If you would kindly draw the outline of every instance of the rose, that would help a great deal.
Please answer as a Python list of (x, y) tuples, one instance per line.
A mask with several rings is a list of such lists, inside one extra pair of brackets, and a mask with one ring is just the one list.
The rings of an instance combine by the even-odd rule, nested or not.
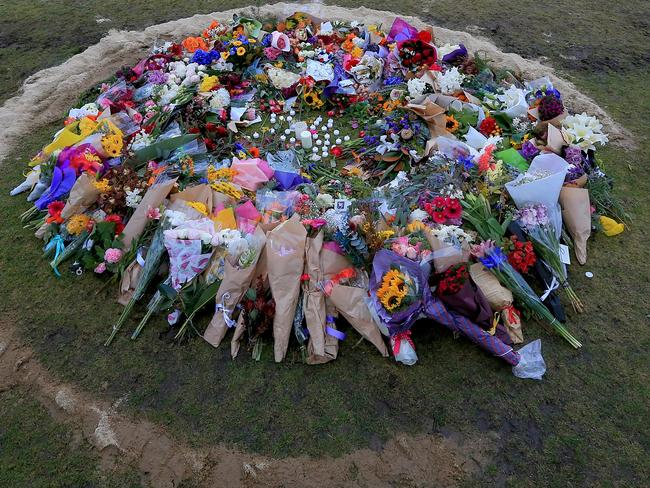
[(116, 248), (108, 248), (105, 252), (104, 257), (105, 261), (112, 264), (119, 262), (123, 254), (121, 250)]

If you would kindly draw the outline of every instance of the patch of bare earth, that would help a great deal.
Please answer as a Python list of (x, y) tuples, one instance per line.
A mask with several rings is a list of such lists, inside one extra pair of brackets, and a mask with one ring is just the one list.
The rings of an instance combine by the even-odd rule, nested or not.
[(161, 427), (145, 420), (134, 419), (120, 411), (121, 398), (111, 402), (96, 398), (72, 385), (61, 382), (37, 361), (30, 347), (22, 342), (7, 320), (0, 328), (0, 393), (19, 386), (27, 391), (47, 409), (54, 421), (65, 424), (99, 453), (102, 469), (110, 471), (127, 463), (138, 468), (145, 483), (154, 487), (172, 487), (187, 479), (194, 479), (200, 486), (259, 487), (384, 486), (456, 486), (462, 479), (478, 474), (493, 457), (496, 438), (488, 436), (474, 437), (431, 435), (412, 436), (400, 435), (390, 441), (378, 452), (368, 449), (362, 449), (337, 458), (312, 458), (305, 456), (277, 459), (246, 453), (219, 445), (196, 449), (174, 439)]

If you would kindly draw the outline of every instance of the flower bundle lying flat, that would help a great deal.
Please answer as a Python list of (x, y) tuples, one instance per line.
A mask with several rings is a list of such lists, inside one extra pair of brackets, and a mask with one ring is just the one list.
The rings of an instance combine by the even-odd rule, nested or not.
[[(162, 315), (176, 340), (198, 335), (216, 347), (230, 334), (232, 357), (239, 354), (242, 344), (259, 361), (269, 343), (276, 361), (282, 361), (293, 341), (308, 364), (334, 360), (352, 327), (383, 354), (409, 365), (417, 361), (411, 328), (444, 326), (514, 366), (516, 376), (542, 377), (522, 367), (540, 347), (512, 349), (523, 342), (522, 316), (546, 322), (575, 348), (582, 345), (570, 331), (559, 293), (564, 290), (575, 315), (586, 307), (568, 282), (569, 244), (579, 264), (585, 264), (589, 233), (605, 223), (607, 236), (623, 230), (626, 214), (613, 196), (611, 180), (602, 172), (594, 151), (608, 140), (595, 116), (568, 113), (563, 96), (548, 78), (525, 80), (458, 45), (438, 44), (432, 29), (419, 30), (398, 17), (387, 32), (378, 26), (317, 19), (299, 12), (285, 19), (235, 18), (231, 23), (214, 22), (198, 35), (156, 46), (147, 57), (84, 94), (79, 105), (69, 111), (61, 130), (31, 159), (26, 179), (11, 194), (27, 191), (33, 206), (22, 215), (24, 225), (35, 230), (58, 277), (66, 265), (75, 275), (88, 271), (118, 286), (118, 301), (126, 307), (114, 324), (107, 324), (107, 345), (126, 336), (137, 339), (145, 327), (163, 327), (151, 317)], [(133, 330), (125, 330), (134, 307), (146, 307), (145, 316)]]

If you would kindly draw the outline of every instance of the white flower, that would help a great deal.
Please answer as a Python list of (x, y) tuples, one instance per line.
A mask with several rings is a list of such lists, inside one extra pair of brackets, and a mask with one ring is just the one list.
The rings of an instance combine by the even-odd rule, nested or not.
[(240, 237), (228, 241), (227, 246), (227, 250), (230, 255), (238, 258), (241, 254), (247, 250), (249, 245), (247, 239)]
[(431, 230), (432, 234), (437, 238), (445, 243), (454, 245), (458, 247), (469, 244), (474, 241), (474, 235), (464, 231), (461, 227), (453, 225), (440, 225), (440, 226)]
[(169, 220), (171, 226), (176, 227), (180, 225), (185, 222), (186, 218), (185, 214), (183, 212), (171, 210), (172, 209), (167, 209), (164, 213), (165, 217)]
[(432, 86), (424, 80), (420, 78), (413, 78), (407, 82), (408, 91), (411, 98), (416, 99), (423, 97), (428, 88), (431, 92)]
[(316, 204), (322, 209), (326, 209), (331, 208), (334, 206), (334, 199), (332, 195), (328, 194), (319, 193), (316, 197), (315, 200)]
[(136, 208), (142, 199), (142, 196), (139, 194), (143, 191), (137, 188), (133, 190), (125, 190), (126, 196), (125, 202), (127, 206), (132, 208)]
[(444, 94), (450, 95), (457, 91), (461, 89), (461, 84), (465, 77), (462, 73), (460, 73), (457, 67), (453, 67), (444, 73), (438, 72), (436, 78), (440, 88), (440, 91)]
[(213, 240), (212, 244), (216, 246), (220, 245), (224, 245), (228, 246), (230, 242), (241, 238), (241, 234), (238, 230), (232, 229), (224, 229), (217, 232)]
[(507, 115), (512, 118), (518, 117), (522, 117), (527, 114), (528, 108), (528, 104), (526, 100), (526, 92), (512, 85), (506, 90), (497, 96), (497, 99), (502, 103), (502, 107)]
[(572, 144), (579, 146), (582, 150), (595, 150), (595, 143), (603, 145), (609, 141), (607, 135), (601, 131), (603, 127), (599, 120), (593, 116), (589, 116), (585, 113), (580, 114), (571, 115), (562, 120), (562, 133), (566, 142)]
[(218, 90), (212, 92), (212, 95), (210, 99), (210, 104), (211, 108), (215, 110), (219, 110), (225, 108), (229, 106), (231, 101), (229, 93), (227, 89), (223, 88), (219, 88)]
[(414, 209), (409, 216), (409, 223), (416, 222), (414, 221), (419, 221), (421, 222), (428, 218), (428, 216), (429, 216), (427, 212), (421, 209)]

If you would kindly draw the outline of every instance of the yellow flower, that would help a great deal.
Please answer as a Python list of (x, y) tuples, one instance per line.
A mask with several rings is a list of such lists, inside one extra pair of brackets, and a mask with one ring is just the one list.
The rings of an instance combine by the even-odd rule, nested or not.
[(97, 190), (101, 193), (107, 193), (111, 188), (108, 179), (104, 178), (102, 179), (94, 182), (94, 185)]
[(426, 229), (426, 228), (425, 224), (421, 221), (419, 219), (408, 224), (406, 228), (407, 232), (411, 233), (422, 230)]
[(70, 218), (66, 226), (68, 233), (72, 235), (79, 235), (85, 230), (87, 226), (90, 221), (90, 217), (84, 214), (76, 214)]
[(228, 59), (229, 55), (230, 55), (228, 51), (222, 51), (220, 54), (221, 58), (225, 60)]
[(93, 120), (88, 117), (85, 117), (80, 120), (79, 124), (79, 128), (80, 134), (86, 136), (91, 134), (95, 132), (97, 128), (98, 124)]
[(356, 58), (360, 58), (363, 56), (364, 52), (360, 47), (356, 46), (351, 50), (350, 54), (354, 57)]
[(202, 79), (199, 85), (199, 92), (208, 92), (212, 89), (219, 84), (219, 80), (217, 76), (211, 75), (212, 76), (207, 76)]
[(246, 49), (243, 47), (238, 47), (236, 53), (238, 56), (242, 56), (246, 53)]
[(217, 181), (211, 184), (211, 188), (216, 191), (224, 194), (230, 196), (236, 200), (239, 200), (242, 196), (242, 192), (237, 189), (233, 184), (227, 182)]
[(216, 169), (213, 165), (209, 165), (207, 169), (207, 177), (208, 181), (212, 183), (217, 180), (226, 180), (231, 181), (236, 174), (237, 174), (237, 170), (229, 168), (224, 168)]
[(238, 40), (232, 42), (232, 45), (236, 47), (242, 46), (242, 42)]
[(390, 238), (394, 235), (394, 231), (391, 229), (388, 230), (380, 231), (377, 233), (377, 237), (381, 240), (385, 240)]
[(353, 176), (360, 176), (364, 173), (363, 172), (361, 169), (361, 168), (355, 166), (355, 167), (349, 169), (348, 171), (348, 175)]
[(446, 128), (450, 133), (454, 133), (458, 130), (459, 126), (460, 125), (458, 121), (453, 115), (448, 115), (450, 116), (446, 116)]
[(249, 43), (251, 43), (252, 44), (257, 42), (257, 40), (253, 38), (248, 38)]
[(186, 202), (186, 205), (194, 209), (203, 215), (206, 216), (208, 215), (208, 211), (207, 207), (204, 203), (196, 201), (190, 201)]
[(320, 108), (325, 104), (320, 98), (318, 94), (315, 90), (308, 90), (303, 93), (303, 98), (306, 104), (313, 108)]
[(102, 149), (110, 156), (115, 157), (120, 155), (122, 151), (123, 147), (123, 142), (122, 137), (116, 134), (108, 134), (101, 138)]

